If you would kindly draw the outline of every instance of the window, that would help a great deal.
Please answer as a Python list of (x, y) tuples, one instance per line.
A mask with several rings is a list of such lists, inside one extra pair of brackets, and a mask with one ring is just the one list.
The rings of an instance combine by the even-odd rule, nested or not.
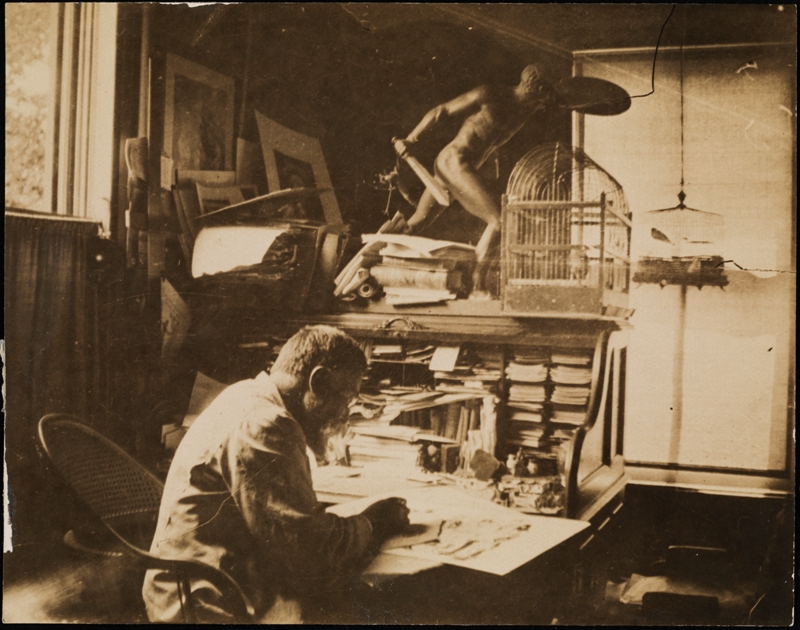
[(59, 71), (58, 64), (58, 38), (61, 9), (57, 3), (8, 3), (6, 7), (6, 114), (5, 194), (7, 206), (40, 211), (53, 211), (53, 168), (54, 164), (56, 96)]
[(112, 3), (7, 3), (6, 8), (6, 206), (92, 218), (109, 226), (114, 147), (113, 130), (116, 50), (117, 6)]

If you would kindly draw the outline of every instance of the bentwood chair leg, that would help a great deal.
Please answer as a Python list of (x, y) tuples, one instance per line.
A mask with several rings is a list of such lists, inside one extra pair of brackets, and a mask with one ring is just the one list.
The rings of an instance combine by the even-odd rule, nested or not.
[(190, 582), (186, 574), (178, 573), (177, 578), (177, 583), (179, 600), (182, 608), (185, 622), (193, 624), (197, 623), (196, 611), (192, 599)]

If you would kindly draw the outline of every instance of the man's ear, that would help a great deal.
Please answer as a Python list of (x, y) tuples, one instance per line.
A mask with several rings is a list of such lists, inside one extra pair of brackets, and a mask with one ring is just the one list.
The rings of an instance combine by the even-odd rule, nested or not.
[(329, 394), (330, 388), (330, 370), (322, 366), (316, 366), (312, 371), (309, 377), (309, 388), (315, 396), (322, 398), (325, 397)]

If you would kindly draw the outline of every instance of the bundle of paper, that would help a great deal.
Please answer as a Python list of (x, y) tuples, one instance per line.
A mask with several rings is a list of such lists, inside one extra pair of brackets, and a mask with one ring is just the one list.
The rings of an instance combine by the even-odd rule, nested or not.
[(400, 234), (379, 233), (362, 235), (362, 241), (366, 244), (378, 242), (383, 244), (379, 251), (380, 255), (398, 258), (415, 259), (433, 259), (463, 262), (475, 262), (475, 247), (466, 244), (454, 242)]
[(541, 414), (543, 410), (543, 406), (542, 403), (538, 402), (509, 401), (507, 406), (513, 411), (517, 409)]
[(561, 365), (555, 365), (550, 371), (551, 380), (555, 383), (560, 384), (567, 384), (584, 385), (591, 383), (592, 371), (590, 367), (576, 367)]
[(387, 304), (398, 306), (407, 305), (415, 305), (437, 303), (456, 299), (457, 294), (451, 291), (446, 290), (428, 289), (418, 288), (410, 286), (384, 286), (385, 300)]
[(512, 409), (509, 417), (512, 422), (514, 421), (532, 423), (543, 423), (543, 416), (541, 411), (537, 412), (533, 411), (517, 410)]
[(586, 411), (582, 409), (563, 409), (554, 407), (551, 419), (552, 423), (560, 423), (578, 426), (583, 424), (586, 419)]
[(589, 387), (565, 387), (560, 385), (555, 387), (550, 400), (555, 404), (572, 405), (586, 405), (590, 392)]
[(362, 249), (337, 277), (335, 295), (346, 295), (354, 291), (370, 278), (382, 287), (386, 295), (386, 303), (397, 306), (436, 303), (454, 299), (463, 288), (463, 272), (456, 267), (471, 264), (476, 260), (474, 246), (400, 234), (379, 233), (361, 236), (365, 245)]
[(519, 350), (515, 353), (514, 362), (518, 364), (535, 364), (548, 363), (551, 357), (549, 351), (539, 348), (533, 348), (529, 349)]
[(548, 375), (548, 366), (545, 364), (525, 364), (514, 361), (509, 363), (506, 369), (506, 376), (510, 379), (516, 382), (539, 383), (546, 382)]
[(512, 384), (509, 390), (509, 400), (515, 402), (527, 402), (540, 403), (546, 401), (546, 388), (542, 385), (516, 384)]
[(584, 366), (590, 365), (592, 358), (591, 354), (584, 352), (575, 352), (559, 351), (553, 353), (551, 359), (554, 364)]

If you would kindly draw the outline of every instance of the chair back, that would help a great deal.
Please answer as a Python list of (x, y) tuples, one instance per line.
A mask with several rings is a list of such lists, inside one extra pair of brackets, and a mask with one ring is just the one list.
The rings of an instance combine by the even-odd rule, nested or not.
[(102, 521), (113, 533), (130, 544), (147, 549), (154, 533), (163, 489), (163, 483), (124, 450), (100, 434), (71, 416), (64, 414), (49, 414), (41, 419), (39, 425), (39, 435), (41, 443), (54, 466), (79, 497)]

